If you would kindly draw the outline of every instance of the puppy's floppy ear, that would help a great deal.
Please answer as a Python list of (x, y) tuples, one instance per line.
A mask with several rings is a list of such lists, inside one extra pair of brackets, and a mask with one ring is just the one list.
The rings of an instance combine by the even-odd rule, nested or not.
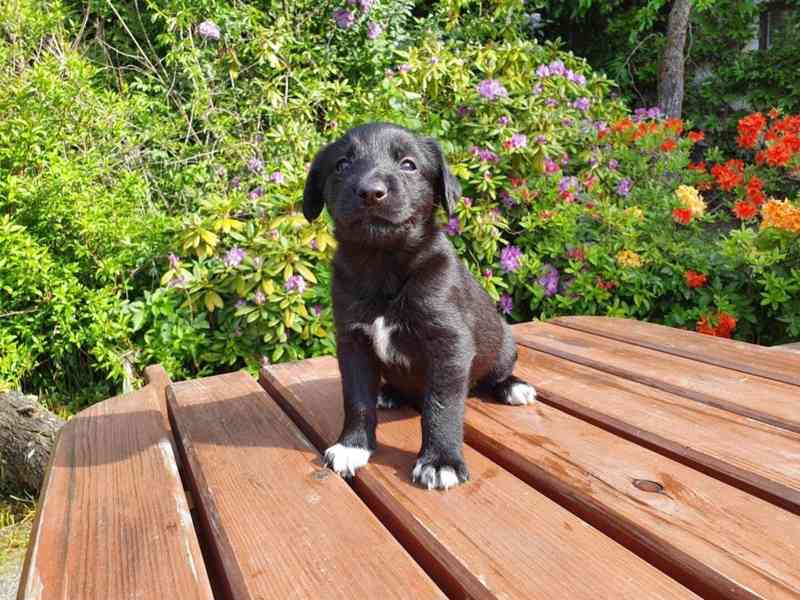
[(461, 196), (461, 186), (457, 178), (452, 174), (447, 163), (444, 155), (437, 141), (432, 138), (425, 138), (424, 142), (429, 149), (435, 162), (435, 168), (437, 172), (434, 184), (435, 196), (436, 200), (441, 204), (449, 216), (453, 213), (457, 201)]
[(310, 222), (317, 218), (321, 212), (325, 203), (324, 192), (324, 188), (325, 182), (329, 173), (329, 161), (328, 156), (331, 145), (331, 143), (317, 153), (312, 163), (304, 186), (303, 205), (303, 213), (307, 220)]

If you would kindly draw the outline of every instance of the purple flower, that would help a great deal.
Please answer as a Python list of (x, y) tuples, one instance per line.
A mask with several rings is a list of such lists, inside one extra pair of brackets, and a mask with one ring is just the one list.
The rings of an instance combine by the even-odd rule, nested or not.
[(629, 195), (632, 185), (632, 181), (628, 178), (623, 178), (619, 183), (616, 189), (617, 193), (622, 196), (625, 197)]
[(210, 20), (205, 20), (197, 26), (197, 31), (198, 35), (207, 40), (219, 40), (221, 36), (221, 32), (217, 24)]
[(430, 59), (430, 64), (434, 65), (439, 63), (439, 58), (435, 56), (432, 56)]
[(262, 186), (258, 186), (249, 192), (249, 197), (252, 201), (253, 200), (260, 198), (264, 194)]
[(497, 154), (492, 151), (488, 149), (484, 149), (476, 146), (474, 146), (470, 149), (472, 154), (479, 157), (481, 161), (488, 162), (498, 162), (499, 158)]
[(507, 125), (510, 121), (509, 117), (504, 115), (500, 117), (499, 116), (498, 123), (502, 126), (503, 126)]
[(457, 216), (452, 216), (449, 220), (446, 229), (447, 234), (451, 236), (459, 235), (461, 232), (461, 227), (460, 222)]
[(519, 269), (521, 265), (521, 260), (522, 254), (519, 248), (510, 244), (501, 251), (500, 263), (501, 261), (501, 266), (506, 273), (515, 271)]
[(536, 75), (541, 78), (545, 78), (550, 76), (550, 70), (548, 66), (543, 64), (542, 64), (537, 67), (536, 71)]
[(312, 308), (312, 312), (313, 312), (315, 316), (319, 316), (321, 313), (323, 309), (322, 305), (318, 304), (315, 304)]
[(411, 65), (406, 63), (405, 63), (398, 65), (398, 72), (403, 73), (407, 73), (411, 71), (412, 69)]
[(566, 118), (562, 119), (562, 125), (566, 127), (570, 127), (574, 124), (574, 120), (570, 118)]
[(532, 90), (532, 95), (537, 96), (541, 94), (543, 90), (543, 88), (542, 84), (538, 83), (539, 84), (536, 84)]
[(462, 202), (463, 202), (465, 206), (472, 206), (473, 202), (472, 198), (465, 196), (462, 197)]
[(281, 171), (277, 170), (279, 171), (274, 171), (270, 176), (270, 181), (279, 185), (284, 183), (285, 179), (285, 178)]
[(535, 139), (536, 143), (541, 144), (545, 144), (547, 140), (546, 137), (546, 136), (539, 134)]
[(309, 243), (310, 248), (315, 251), (319, 249), (318, 243), (316, 239), (312, 239)]
[(544, 288), (545, 294), (548, 298), (556, 294), (558, 290), (558, 285), (560, 277), (559, 272), (553, 265), (547, 263), (544, 265), (545, 273), (537, 279), (537, 283)]
[(284, 285), (284, 289), (288, 291), (295, 291), (300, 294), (302, 294), (306, 287), (306, 283), (302, 276), (298, 275), (293, 275), (288, 279)]
[(490, 279), (493, 277), (493, 271), (490, 269), (485, 269), (482, 274), (485, 278)]
[(635, 109), (632, 119), (634, 122), (638, 122), (647, 118), (647, 109), (643, 107), (640, 107)]
[(502, 190), (499, 194), (499, 198), (504, 205), (509, 208), (513, 207), (516, 204), (511, 196), (506, 190)]
[(185, 277), (181, 276), (179, 276), (170, 280), (169, 285), (169, 287), (178, 288), (182, 287), (185, 283), (186, 281)]
[(527, 136), (519, 133), (514, 133), (508, 141), (508, 147), (513, 149), (526, 147), (528, 142)]
[(463, 105), (458, 107), (457, 112), (457, 113), (459, 117), (463, 117), (467, 116), (473, 112), (474, 112), (474, 108), (467, 106)]
[(573, 107), (579, 110), (584, 112), (588, 110), (592, 102), (586, 97), (581, 97), (573, 102)]
[(559, 164), (551, 159), (547, 158), (544, 160), (545, 172), (549, 174), (554, 173), (560, 170)]
[(582, 86), (586, 84), (586, 79), (584, 75), (574, 73), (574, 72), (568, 69), (566, 72), (566, 78), (570, 81)]
[(236, 176), (231, 179), (230, 184), (229, 184), (232, 189), (236, 189), (240, 188), (241, 180), (239, 176)]
[(513, 301), (510, 295), (506, 294), (502, 294), (498, 303), (498, 307), (500, 312), (507, 315), (511, 313), (513, 309)]
[(608, 167), (613, 170), (614, 170), (618, 169), (619, 163), (616, 159), (610, 159), (608, 162)]
[(661, 107), (656, 106), (649, 108), (647, 111), (647, 116), (652, 119), (657, 119), (661, 117), (662, 116), (662, 112), (660, 108)]
[(380, 24), (376, 22), (370, 21), (367, 26), (367, 38), (371, 40), (376, 40), (381, 34), (384, 28)]
[(556, 60), (551, 62), (548, 66), (551, 75), (563, 76), (566, 71), (564, 64), (561, 60)]
[(180, 263), (180, 258), (173, 253), (168, 254), (168, 258), (170, 269), (176, 269), (179, 267)]
[(492, 79), (488, 79), (480, 82), (476, 88), (479, 94), (488, 100), (493, 101), (501, 97), (507, 97), (508, 93), (504, 86), (499, 81)]
[(559, 183), (559, 191), (563, 193), (564, 192), (575, 191), (579, 184), (578, 179), (574, 176), (568, 176), (561, 179)]
[(344, 29), (348, 29), (354, 24), (355, 18), (352, 12), (345, 9), (338, 9), (333, 12), (333, 17), (338, 27)]
[(557, 100), (553, 98), (549, 98), (545, 101), (545, 105), (548, 107), (557, 107), (559, 104), (558, 100)]
[(370, 11), (373, 5), (375, 0), (348, 0), (349, 3), (353, 5), (358, 5), (359, 9), (364, 13), (366, 13)]
[(239, 265), (245, 257), (246, 255), (245, 251), (237, 246), (234, 246), (228, 251), (223, 259), (224, 264), (228, 267), (235, 267)]
[(247, 166), (248, 170), (252, 173), (256, 174), (262, 172), (264, 164), (262, 160), (256, 157), (254, 157), (248, 160)]
[(234, 306), (237, 308), (239, 308), (245, 305), (246, 305), (246, 301), (244, 299), (240, 298), (235, 302)]
[(266, 297), (260, 289), (256, 291), (255, 295), (254, 300), (257, 305), (262, 305), (266, 302)]
[(279, 231), (275, 228), (271, 228), (273, 229), (270, 229), (268, 233), (269, 233), (271, 239), (275, 240), (279, 239), (280, 235)]
[(602, 121), (596, 121), (594, 124), (595, 129), (600, 132), (608, 130), (608, 126), (607, 122), (600, 120)]

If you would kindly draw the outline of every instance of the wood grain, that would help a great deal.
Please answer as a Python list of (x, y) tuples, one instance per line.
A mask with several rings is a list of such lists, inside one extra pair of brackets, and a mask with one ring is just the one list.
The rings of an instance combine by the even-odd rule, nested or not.
[(345, 483), (320, 465), (319, 454), (255, 381), (243, 371), (198, 380), (175, 383), (168, 390), (168, 402), (199, 516), (224, 581), (218, 582), (225, 598), (258, 600), (296, 598), (317, 599), (444, 598), (441, 592)]
[[(800, 597), (800, 517), (747, 493), (540, 402), (530, 407), (507, 406), (470, 398), (465, 419), (465, 436), (468, 443), (608, 534), (649, 559), (706, 598), (738, 598), (787, 599)], [(538, 385), (539, 394), (549, 402), (556, 394), (575, 403), (585, 403), (586, 397), (598, 395), (597, 404), (623, 402), (614, 400), (605, 375), (599, 373), (593, 384), (586, 376), (585, 369), (520, 348), (520, 361), (514, 374)], [(645, 400), (632, 398), (623, 381), (616, 392), (627, 397), (629, 405)], [(652, 395), (653, 419), (656, 423), (665, 418)], [(697, 428), (714, 426), (701, 413)], [(704, 434), (713, 439), (719, 433), (711, 427)], [(558, 376), (558, 363), (564, 367), (563, 376)], [(746, 446), (746, 431), (740, 441)]]
[(800, 434), (789, 431), (634, 382), (520, 346), (518, 366), (520, 375), (536, 387), (548, 403), (581, 418), (720, 478), (749, 492), (754, 493), (790, 511), (800, 514)]
[(797, 386), (684, 358), (547, 323), (526, 323), (513, 326), (514, 335), (518, 344), (653, 387), (796, 432), (800, 432), (800, 390)]
[(607, 317), (571, 316), (552, 319), (550, 323), (598, 335), (679, 356), (795, 385), (800, 385), (800, 356), (776, 356), (773, 350), (781, 346), (769, 347), (705, 335), (694, 332), (636, 320)]
[(34, 527), (18, 594), (18, 600), (107, 600), (111, 599), (162, 600), (166, 598), (209, 600), (213, 596), (176, 466), (173, 452), (153, 387), (146, 386), (140, 390), (96, 404), (73, 417), (61, 431), (40, 498), (38, 516)]
[[(420, 442), (419, 416), (411, 410), (380, 411), (379, 447), (368, 466), (359, 470), (354, 480), (354, 488), (451, 597), (548, 599), (557, 598), (686, 598), (693, 594), (474, 450), (465, 447), (465, 457), (471, 469), (472, 481), (444, 492), (423, 490), (411, 483), (409, 477)], [(275, 396), (321, 449), (334, 442), (341, 427), (343, 414), (338, 367), (331, 357), (273, 366), (262, 371), (262, 383)]]

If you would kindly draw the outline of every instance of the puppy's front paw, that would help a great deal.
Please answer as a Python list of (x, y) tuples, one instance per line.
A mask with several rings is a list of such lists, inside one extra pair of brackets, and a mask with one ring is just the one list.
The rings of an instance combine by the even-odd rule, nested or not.
[(445, 461), (431, 460), (423, 456), (416, 461), (412, 474), (412, 481), (428, 489), (441, 489), (446, 490), (459, 484), (465, 482), (469, 479), (469, 472), (467, 467), (463, 460), (459, 459)]
[(506, 394), (506, 402), (510, 405), (525, 405), (532, 404), (536, 399), (537, 394), (535, 388), (529, 384), (524, 382), (514, 382), (509, 388)]
[(356, 447), (351, 447), (336, 443), (337, 444), (327, 449), (324, 456), (324, 463), (331, 468), (337, 473), (343, 477), (352, 477), (357, 469), (367, 464), (372, 452), (367, 449)]

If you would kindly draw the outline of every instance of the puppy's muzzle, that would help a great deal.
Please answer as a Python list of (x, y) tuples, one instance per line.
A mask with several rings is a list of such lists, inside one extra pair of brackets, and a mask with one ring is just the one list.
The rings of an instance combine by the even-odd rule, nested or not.
[(388, 191), (386, 184), (378, 179), (373, 178), (365, 182), (362, 182), (357, 189), (357, 193), (366, 207), (372, 208), (382, 204), (386, 198)]

